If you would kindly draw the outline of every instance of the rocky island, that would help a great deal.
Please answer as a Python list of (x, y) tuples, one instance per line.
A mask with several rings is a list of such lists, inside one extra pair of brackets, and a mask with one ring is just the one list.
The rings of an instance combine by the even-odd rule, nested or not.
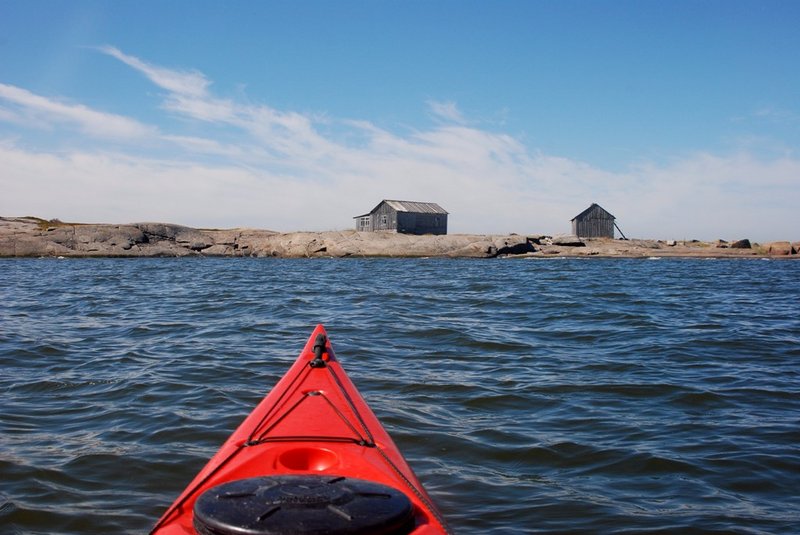
[(463, 258), (532, 257), (765, 257), (798, 258), (798, 245), (788, 242), (752, 243), (748, 240), (704, 242), (700, 241), (624, 240), (519, 234), (499, 235), (413, 235), (390, 232), (359, 232), (354, 230), (285, 233), (254, 229), (200, 229), (165, 223), (98, 224), (67, 223), (33, 217), (0, 217), (0, 257), (185, 257), (189, 256), (302, 258), (307, 257), (440, 257)]

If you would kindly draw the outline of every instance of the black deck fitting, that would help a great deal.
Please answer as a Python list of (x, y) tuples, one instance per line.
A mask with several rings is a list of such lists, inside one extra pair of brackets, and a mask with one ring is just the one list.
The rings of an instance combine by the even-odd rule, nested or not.
[(313, 351), (316, 357), (309, 363), (312, 368), (318, 368), (325, 367), (327, 363), (321, 358), (325, 351), (326, 339), (325, 335), (321, 334), (318, 334), (313, 347)]

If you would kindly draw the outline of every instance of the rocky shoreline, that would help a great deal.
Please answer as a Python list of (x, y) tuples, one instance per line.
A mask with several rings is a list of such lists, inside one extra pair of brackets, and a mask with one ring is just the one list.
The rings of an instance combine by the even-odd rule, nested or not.
[(715, 242), (643, 240), (582, 239), (572, 236), (518, 235), (477, 235), (455, 234), (439, 236), (427, 235), (423, 236), (378, 232), (339, 231), (282, 233), (255, 229), (200, 229), (165, 223), (93, 224), (66, 223), (32, 217), (0, 217), (0, 257), (187, 257), (191, 256), (308, 258), (315, 257), (436, 257), (469, 258), (524, 257), (679, 257), (750, 258), (755, 257), (800, 258), (798, 251), (800, 244), (788, 242), (757, 244), (745, 239), (730, 243), (720, 240)]

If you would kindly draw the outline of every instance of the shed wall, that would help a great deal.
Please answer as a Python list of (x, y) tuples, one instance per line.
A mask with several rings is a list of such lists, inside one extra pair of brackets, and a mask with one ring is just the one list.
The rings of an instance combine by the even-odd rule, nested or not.
[(593, 219), (577, 220), (572, 221), (572, 233), (577, 236), (586, 238), (601, 237), (614, 238), (614, 219)]
[(595, 205), (590, 209), (572, 220), (572, 230), (573, 234), (579, 237), (593, 238), (598, 237), (614, 238), (614, 224), (615, 218), (608, 212), (599, 206)]

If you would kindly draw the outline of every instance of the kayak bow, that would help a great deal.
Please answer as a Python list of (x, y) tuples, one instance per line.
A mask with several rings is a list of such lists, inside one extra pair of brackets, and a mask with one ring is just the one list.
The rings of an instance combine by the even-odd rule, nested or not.
[(295, 362), (283, 377), (223, 445), (158, 521), (150, 535), (279, 535), (283, 534), (310, 535), (378, 534), (383, 535), (431, 535), (448, 533), (444, 520), (398, 449), (338, 362), (322, 325), (318, 325)]

